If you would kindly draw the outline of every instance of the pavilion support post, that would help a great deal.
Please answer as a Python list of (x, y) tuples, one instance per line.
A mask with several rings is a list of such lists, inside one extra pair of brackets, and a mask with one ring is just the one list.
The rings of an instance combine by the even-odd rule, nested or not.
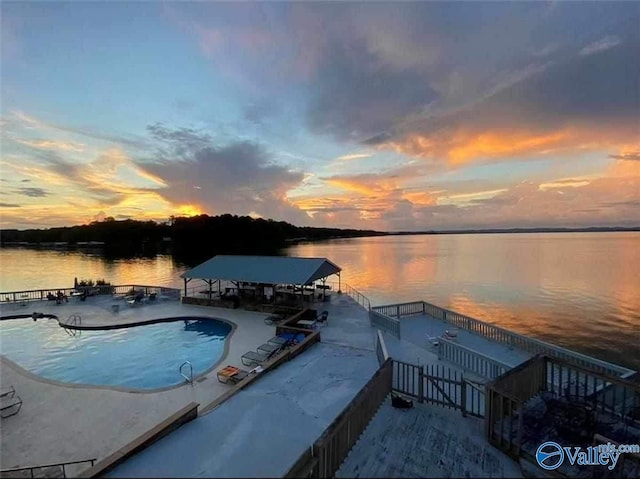
[(220, 279), (217, 280), (218, 286), (218, 295), (221, 296), (221, 283)]
[(190, 280), (191, 279), (185, 278), (184, 279), (184, 296), (187, 296), (187, 284)]
[(342, 293), (341, 288), (341, 276), (340, 272), (337, 273), (339, 281), (339, 285), (338, 294), (341, 294)]
[(211, 301), (212, 291), (212, 283), (213, 283), (211, 279), (206, 280), (206, 281), (209, 287), (208, 290), (208, 297), (209, 301)]

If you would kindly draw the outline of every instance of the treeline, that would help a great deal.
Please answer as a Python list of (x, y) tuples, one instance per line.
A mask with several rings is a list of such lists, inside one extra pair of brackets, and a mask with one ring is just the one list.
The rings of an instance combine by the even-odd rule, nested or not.
[(117, 221), (111, 218), (85, 225), (44, 229), (16, 230), (0, 230), (0, 242), (2, 246), (11, 246), (19, 244), (40, 245), (48, 245), (65, 243), (69, 245), (85, 244), (89, 242), (101, 242), (108, 253), (117, 255), (154, 254), (160, 249), (169, 248), (175, 256), (204, 258), (216, 254), (272, 254), (293, 241), (300, 240), (317, 240), (342, 237), (373, 236), (384, 234), (376, 231), (350, 229), (298, 227), (287, 222), (252, 218), (248, 216), (239, 216), (226, 214), (218, 216), (173, 217), (166, 223), (131, 220)]

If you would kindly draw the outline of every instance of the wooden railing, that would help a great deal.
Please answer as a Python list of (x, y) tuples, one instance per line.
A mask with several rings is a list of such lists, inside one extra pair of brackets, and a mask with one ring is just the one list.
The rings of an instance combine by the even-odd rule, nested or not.
[(399, 320), (391, 317), (379, 312), (375, 311), (372, 308), (369, 313), (370, 322), (371, 326), (379, 328), (384, 330), (392, 334), (399, 339), (401, 338), (401, 326)]
[[(563, 401), (569, 404), (586, 405), (602, 418), (607, 417), (623, 423), (634, 409), (640, 407), (640, 384), (582, 367), (565, 360), (548, 356), (538, 355), (510, 370), (487, 385), (486, 426), (487, 438), (492, 444), (515, 457), (522, 456), (523, 408), (528, 401), (543, 392), (556, 401)], [(599, 432), (596, 425), (595, 433)]]
[(89, 464), (93, 466), (96, 460), (95, 458), (81, 461), (74, 461), (34, 466), (22, 467), (0, 470), (0, 478), (20, 477), (24, 477), (22, 473), (29, 471), (29, 477), (32, 478), (36, 477), (33, 473), (38, 473), (38, 477), (60, 477), (56, 476), (42, 475), (44, 469), (55, 468), (59, 468), (62, 473), (62, 477), (66, 479), (67, 475), (66, 466), (82, 464)]
[(395, 316), (396, 318), (416, 314), (421, 307), (423, 313), (446, 322), (457, 327), (474, 333), (496, 342), (526, 351), (534, 355), (541, 354), (566, 360), (577, 365), (589, 368), (600, 373), (616, 375), (624, 378), (632, 375), (636, 372), (625, 367), (595, 358), (536, 339), (521, 335), (498, 326), (475, 319), (460, 313), (436, 306), (426, 302), (414, 302), (372, 307), (372, 311), (383, 314), (389, 317)]
[(390, 317), (401, 318), (399, 317), (417, 314), (424, 314), (424, 302), (419, 301), (417, 302), (411, 302), (382, 306), (376, 306), (372, 308), (377, 312), (379, 312)]
[(382, 366), (389, 357), (388, 353), (382, 332), (378, 329), (376, 337), (376, 353), (378, 360), (380, 366)]
[(392, 368), (392, 360), (388, 359), (349, 404), (324, 432), (311, 448), (305, 450), (293, 466), (284, 477), (310, 477), (331, 478), (339, 468), (351, 449), (376, 413), (391, 390)]
[(50, 294), (57, 296), (58, 291), (62, 292), (65, 296), (69, 297), (74, 292), (86, 290), (89, 294), (94, 295), (128, 294), (133, 291), (143, 292), (147, 295), (152, 293), (179, 298), (180, 294), (180, 289), (159, 286), (139, 285), (128, 284), (126, 285), (106, 285), (87, 287), (80, 286), (76, 288), (50, 288), (31, 290), (4, 292), (0, 292), (0, 302), (5, 303), (18, 303), (36, 301), (48, 301), (47, 295)]
[(605, 413), (622, 418), (634, 407), (640, 407), (640, 384), (610, 375), (600, 374), (586, 368), (581, 367), (561, 359), (550, 357), (545, 357), (544, 371), (546, 384), (546, 390), (551, 392), (555, 397), (565, 397), (588, 403), (598, 412)]
[(448, 408), (460, 410), (463, 416), (470, 415), (478, 417), (485, 417), (485, 394), (483, 385), (464, 378), (463, 374), (458, 371), (436, 364), (421, 366), (401, 361), (393, 360), (393, 369), (392, 390), (416, 399), (420, 402), (435, 404)]
[(441, 337), (438, 340), (438, 359), (443, 359), (456, 364), (468, 371), (491, 380), (496, 378), (512, 368), (511, 366), (471, 349)]

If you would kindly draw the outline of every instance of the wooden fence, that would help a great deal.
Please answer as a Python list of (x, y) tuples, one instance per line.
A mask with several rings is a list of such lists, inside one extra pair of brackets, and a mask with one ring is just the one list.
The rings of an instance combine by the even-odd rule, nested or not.
[(561, 359), (600, 373), (614, 375), (624, 378), (634, 375), (635, 371), (625, 367), (595, 358), (536, 339), (525, 336), (508, 330), (435, 305), (423, 301), (372, 307), (373, 312), (398, 319), (404, 316), (423, 313), (462, 329), (469, 331), (496, 342), (526, 351), (534, 355), (540, 354)]
[(463, 374), (455, 370), (436, 364), (421, 366), (401, 361), (393, 360), (393, 375), (392, 390), (416, 399), (420, 402), (435, 404), (451, 409), (460, 410), (465, 417), (467, 414), (478, 417), (485, 417), (485, 395), (483, 385), (465, 379)]
[(392, 370), (392, 359), (387, 359), (374, 375), (311, 447), (305, 451), (284, 477), (312, 477), (331, 478), (339, 468), (351, 449), (376, 413), (391, 390)]

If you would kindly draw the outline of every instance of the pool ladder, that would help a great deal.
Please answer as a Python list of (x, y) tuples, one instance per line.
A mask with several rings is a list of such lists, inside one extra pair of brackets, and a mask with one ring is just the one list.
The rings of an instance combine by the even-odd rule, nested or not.
[[(77, 325), (81, 324), (81, 319), (80, 315), (74, 314), (70, 316), (69, 317), (67, 321), (67, 325)], [(72, 328), (68, 328), (63, 325), (62, 324), (63, 329), (71, 336), (81, 335), (81, 330), (79, 329)]]
[[(193, 369), (192, 364), (188, 361), (184, 361), (186, 362), (182, 363), (179, 369), (180, 374), (181, 374), (189, 384), (193, 385)], [(188, 365), (188, 375), (183, 372), (183, 368)]]

